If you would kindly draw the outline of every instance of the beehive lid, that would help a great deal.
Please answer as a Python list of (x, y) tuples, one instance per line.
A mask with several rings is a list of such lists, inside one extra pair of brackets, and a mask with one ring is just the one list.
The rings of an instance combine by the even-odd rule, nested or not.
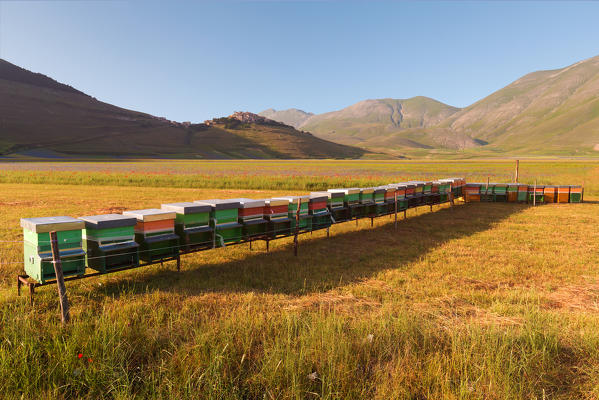
[(245, 198), (238, 198), (236, 199), (232, 199), (232, 201), (238, 201), (240, 205), (240, 208), (250, 208), (263, 207), (265, 206), (265, 202), (264, 200), (260, 200)]
[(81, 220), (66, 216), (59, 216), (55, 217), (27, 218), (21, 219), (21, 227), (30, 231), (38, 233), (45, 233), (53, 231), (62, 231), (75, 230), (84, 228), (84, 222)]
[(279, 206), (287, 206), (289, 203), (289, 201), (285, 199), (281, 199), (273, 198), (271, 199), (266, 199), (265, 202), (268, 206), (274, 207)]
[(211, 206), (204, 204), (200, 204), (192, 202), (179, 202), (181, 203), (176, 203), (162, 204), (161, 208), (164, 210), (176, 212), (176, 213), (184, 215), (211, 212)]
[(210, 199), (208, 200), (200, 200), (194, 201), (194, 203), (208, 205), (216, 210), (239, 209), (241, 204), (235, 199), (225, 199), (227, 200), (219, 199)]
[(360, 189), (358, 188), (336, 188), (334, 189), (328, 189), (328, 192), (335, 193), (342, 193), (347, 195), (351, 194), (355, 194), (360, 193)]
[(136, 226), (137, 220), (135, 217), (118, 214), (105, 214), (103, 215), (86, 216), (78, 218), (84, 222), (85, 228), (92, 229), (104, 229), (125, 227), (132, 226)]
[(126, 211), (122, 214), (135, 217), (138, 221), (145, 222), (159, 221), (162, 220), (175, 219), (176, 215), (175, 212), (158, 209), (145, 209), (141, 210), (136, 210)]
[(328, 197), (327, 192), (313, 192), (311, 193), (310, 194), (310, 201), (315, 202), (327, 201)]
[(370, 194), (374, 192), (374, 189), (372, 188), (361, 188), (361, 193), (366, 194)]
[(275, 199), (279, 200), (279, 199), (283, 200), (283, 199), (290, 203), (295, 204), (299, 203), (297, 202), (305, 203), (309, 201), (310, 197), (309, 195), (304, 195), (302, 196), (285, 196), (273, 198), (273, 200)]
[(383, 187), (376, 187), (374, 188), (373, 189), (373, 190), (375, 194), (378, 193), (385, 193), (387, 190), (387, 188)]
[(324, 197), (327, 199), (331, 198), (331, 193), (326, 191), (320, 191), (316, 192), (311, 192), (310, 195), (311, 200), (313, 197), (314, 196), (319, 196)]

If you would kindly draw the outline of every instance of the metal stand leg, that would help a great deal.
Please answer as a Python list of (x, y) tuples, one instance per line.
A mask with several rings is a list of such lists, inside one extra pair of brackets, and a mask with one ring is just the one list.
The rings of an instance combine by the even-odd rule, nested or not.
[(17, 278), (17, 288), (18, 296), (22, 295), (21, 294), (21, 289), (22, 283), (19, 276)]
[(327, 238), (331, 237), (330, 236), (330, 227), (327, 227)]
[(266, 240), (266, 251), (269, 252), (269, 240)]
[(180, 256), (178, 256), (176, 262), (177, 260), (177, 271), (180, 272), (181, 262)]
[(30, 303), (32, 307), (34, 303), (34, 299), (35, 285), (31, 283), (29, 283), (28, 286), (29, 286), (30, 302)]
[(252, 241), (250, 238), (249, 243), (249, 248), (251, 252), (252, 250)]
[(371, 217), (371, 227), (373, 227), (373, 223), (374, 219), (375, 218)]

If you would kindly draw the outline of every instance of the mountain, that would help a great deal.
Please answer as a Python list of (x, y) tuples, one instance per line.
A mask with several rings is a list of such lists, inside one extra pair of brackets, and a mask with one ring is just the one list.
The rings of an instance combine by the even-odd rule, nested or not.
[[(402, 100), (388, 99), (366, 100), (340, 110), (312, 116), (299, 125), (298, 129), (309, 131), (322, 138), (337, 142), (383, 152), (420, 156), (436, 154), (455, 155), (528, 155), (597, 156), (599, 151), (599, 55), (564, 68), (530, 73), (479, 101), (463, 109), (455, 108), (426, 97), (418, 97)], [(273, 114), (271, 118), (277, 120), (278, 115)]]
[(206, 124), (182, 124), (147, 114), (117, 107), (97, 100), (67, 85), (62, 84), (44, 75), (31, 72), (0, 59), (0, 155), (14, 153), (61, 157), (84, 156), (220, 158), (356, 158), (369, 153), (364, 150), (329, 142), (286, 125), (263, 118), (241, 123), (236, 115)]
[(489, 151), (534, 154), (579, 155), (596, 153), (599, 149), (599, 56), (582, 61), (561, 69), (534, 72), (526, 75), (496, 92), (447, 118), (438, 126), (490, 143), (484, 148)]
[(326, 113), (312, 116), (299, 126), (303, 130), (309, 131), (322, 138), (336, 142), (370, 148), (401, 148), (405, 147), (421, 149), (446, 148), (456, 148), (477, 146), (477, 142), (470, 138), (446, 129), (431, 129), (447, 118), (460, 110), (430, 98), (420, 96), (407, 99), (378, 99), (362, 101), (341, 110)]
[(307, 112), (293, 108), (285, 110), (276, 110), (271, 108), (258, 113), (258, 115), (263, 116), (272, 120), (278, 121), (294, 127), (298, 128), (309, 118), (315, 114)]

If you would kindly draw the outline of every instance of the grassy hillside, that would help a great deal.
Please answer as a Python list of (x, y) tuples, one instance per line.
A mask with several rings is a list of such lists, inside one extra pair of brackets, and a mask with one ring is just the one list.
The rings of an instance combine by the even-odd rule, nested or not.
[(440, 155), (466, 157), (480, 156), (531, 155), (599, 156), (599, 57), (594, 57), (561, 69), (531, 73), (468, 107), (461, 110), (425, 97), (417, 97), (405, 100), (384, 99), (363, 101), (341, 110), (313, 116), (307, 119), (299, 127), (329, 140), (379, 151), (416, 157)]
[(0, 59), (0, 154), (23, 152), (27, 154), (61, 156), (86, 156), (218, 158), (353, 158), (362, 156), (366, 151), (328, 142), (288, 126), (263, 124), (240, 124), (226, 120), (209, 126), (202, 124), (187, 126), (150, 115), (120, 108), (104, 103), (40, 74), (34, 74)]
[(449, 117), (440, 126), (489, 142), (489, 150), (502, 152), (540, 154), (556, 154), (573, 155), (596, 154), (599, 147), (599, 57), (594, 57), (562, 69), (535, 72), (527, 75), (476, 103)]
[(368, 100), (357, 103), (341, 110), (312, 116), (300, 125), (300, 129), (309, 131), (322, 138), (337, 142), (391, 153), (395, 150), (407, 148), (420, 149), (459, 149), (479, 146), (478, 142), (464, 134), (452, 132), (448, 129), (431, 129), (442, 121), (459, 110), (432, 99), (424, 97), (416, 97), (408, 99), (386, 99)]

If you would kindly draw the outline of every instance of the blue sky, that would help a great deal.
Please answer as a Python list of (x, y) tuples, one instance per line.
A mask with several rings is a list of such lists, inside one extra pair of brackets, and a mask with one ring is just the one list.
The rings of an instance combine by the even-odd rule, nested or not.
[(467, 106), (525, 74), (536, 70), (559, 68), (599, 54), (599, 2), (436, 1), (297, 1), (150, 2), (146, 1), (0, 1), (0, 57), (25, 68), (48, 75), (106, 102), (179, 121), (197, 122), (243, 110), (257, 112), (270, 107), (281, 109), (295, 107), (317, 113), (335, 110), (368, 98), (403, 98), (425, 95), (455, 106)]

